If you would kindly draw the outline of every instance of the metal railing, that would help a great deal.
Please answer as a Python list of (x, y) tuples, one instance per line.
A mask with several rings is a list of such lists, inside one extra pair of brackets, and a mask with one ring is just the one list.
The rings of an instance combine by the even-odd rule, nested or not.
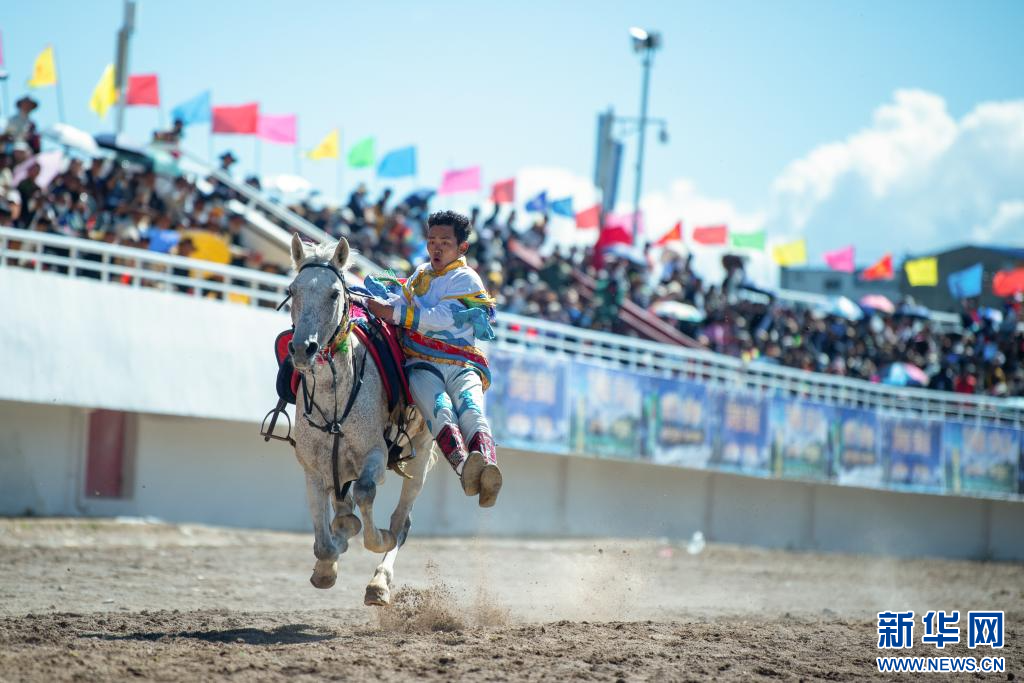
[[(638, 372), (702, 382), (730, 390), (745, 391), (768, 397), (799, 397), (832, 405), (874, 409), (886, 413), (943, 420), (954, 419), (1024, 427), (1024, 398), (1006, 399), (891, 386), (755, 362), (748, 363), (734, 357), (584, 329), (538, 319), (509, 314), (498, 315), (496, 347), (571, 358)], [(274, 308), (284, 297), (289, 277), (93, 241), (0, 227), (0, 269), (18, 267), (140, 288), (155, 288), (182, 295), (220, 299), (232, 303)]]

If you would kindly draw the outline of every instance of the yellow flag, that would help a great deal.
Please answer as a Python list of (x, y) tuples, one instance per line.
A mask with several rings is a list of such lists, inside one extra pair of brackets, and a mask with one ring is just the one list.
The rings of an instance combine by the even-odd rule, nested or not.
[(307, 155), (310, 160), (328, 159), (339, 159), (339, 133), (338, 129), (334, 129), (312, 150)]
[(101, 119), (104, 118), (108, 110), (117, 102), (118, 94), (115, 84), (115, 74), (113, 64), (108, 64), (104, 70), (102, 75), (93, 92), (89, 103), (90, 109), (96, 113)]
[(53, 47), (48, 45), (37, 57), (34, 64), (32, 76), (28, 82), (28, 87), (33, 88), (56, 85), (57, 81), (57, 75)]
[(781, 266), (795, 266), (807, 263), (806, 246), (806, 240), (802, 238), (796, 241), (780, 245), (774, 246), (772, 250), (773, 259)]
[(909, 260), (905, 262), (904, 267), (909, 283), (911, 287), (935, 287), (938, 283), (937, 260), (935, 257), (926, 257), (913, 260)]

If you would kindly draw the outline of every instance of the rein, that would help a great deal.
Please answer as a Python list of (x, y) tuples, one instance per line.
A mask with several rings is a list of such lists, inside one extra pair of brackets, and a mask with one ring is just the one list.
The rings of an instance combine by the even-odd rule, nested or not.
[[(338, 416), (337, 383), (337, 369), (334, 363), (334, 353), (339, 350), (347, 351), (352, 324), (351, 317), (352, 295), (342, 273), (333, 264), (322, 262), (311, 262), (298, 269), (300, 273), (308, 268), (323, 268), (329, 270), (337, 276), (341, 283), (345, 294), (345, 308), (341, 321), (323, 349), (317, 355), (327, 363), (332, 373), (331, 392), (333, 399), (333, 416), (330, 420), (323, 409), (315, 402), (316, 388), (316, 377), (314, 372), (312, 382), (312, 390), (308, 389), (306, 372), (300, 372), (300, 382), (304, 405), (303, 416), (310, 426), (327, 434), (333, 435), (331, 462), (332, 466), (332, 481), (336, 500), (340, 502), (347, 497), (352, 481), (341, 484), (339, 470), (340, 439), (344, 436), (342, 427), (353, 407), (363, 383), (368, 351), (364, 349), (357, 373), (354, 353), (352, 360), (353, 381), (351, 390), (342, 414)], [(320, 425), (314, 420), (313, 407), (317, 410), (321, 421)], [(279, 311), (291, 297), (289, 293), (278, 307)]]

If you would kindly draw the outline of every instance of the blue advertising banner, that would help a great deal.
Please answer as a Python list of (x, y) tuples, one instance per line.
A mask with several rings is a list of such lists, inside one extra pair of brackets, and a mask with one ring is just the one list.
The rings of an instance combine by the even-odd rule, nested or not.
[(883, 487), (885, 482), (885, 471), (882, 453), (883, 436), (879, 420), (875, 412), (853, 408), (836, 408), (837, 431), (836, 457), (834, 469), (838, 483), (845, 485), (872, 487)]
[(643, 458), (647, 427), (644, 411), (644, 399), (649, 378), (627, 372), (574, 361), (572, 365), (572, 450), (579, 453), (634, 459)]
[(770, 422), (773, 472), (778, 476), (822, 480), (829, 479), (834, 440), (832, 434), (836, 411), (830, 406), (793, 399), (776, 399), (770, 402)]
[(717, 405), (721, 419), (720, 428), (715, 431), (711, 464), (722, 469), (729, 469), (751, 474), (770, 475), (771, 471), (768, 438), (768, 422), (763, 399), (735, 394), (722, 394), (712, 405)]
[(567, 398), (567, 364), (562, 361), (499, 351), (493, 354), (489, 361), (492, 368), (492, 385), (487, 393), (487, 412), (496, 441), (500, 446), (566, 454), (569, 450), (569, 402)]
[(899, 419), (889, 418), (883, 420), (885, 428), (885, 438), (884, 445), (887, 456), (887, 482), (890, 487), (922, 491), (942, 491), (944, 484), (944, 470), (942, 459), (941, 439), (942, 427), (940, 423), (911, 419)]
[(718, 421), (716, 412), (708, 401), (709, 395), (704, 385), (684, 381), (652, 377), (649, 381), (652, 399), (649, 453), (653, 461), (657, 463), (705, 468), (711, 458), (712, 446), (711, 436)]
[(952, 422), (943, 426), (943, 447), (947, 472), (947, 483), (950, 491), (961, 492), (984, 493), (988, 492), (1011, 493), (1017, 492), (1021, 449), (1021, 433), (1013, 429)]

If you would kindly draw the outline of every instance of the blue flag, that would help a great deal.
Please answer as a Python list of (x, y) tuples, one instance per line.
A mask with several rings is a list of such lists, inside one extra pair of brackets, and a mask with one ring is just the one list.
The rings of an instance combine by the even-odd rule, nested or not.
[(416, 173), (416, 147), (410, 146), (391, 151), (386, 154), (381, 160), (378, 166), (377, 173), (377, 177), (390, 178), (394, 178), (408, 176), (414, 176)]
[(171, 121), (181, 120), (185, 126), (197, 123), (211, 122), (211, 92), (207, 90), (187, 101), (176, 106), (171, 113)]
[(982, 293), (982, 287), (983, 265), (979, 263), (963, 270), (952, 273), (947, 276), (947, 283), (952, 296), (957, 299), (968, 298), (978, 296)]
[(551, 203), (551, 210), (555, 214), (571, 218), (575, 218), (571, 197), (567, 197), (562, 199), (556, 200)]
[(527, 211), (545, 213), (548, 209), (548, 205), (546, 191), (544, 191), (527, 202), (525, 206)]

